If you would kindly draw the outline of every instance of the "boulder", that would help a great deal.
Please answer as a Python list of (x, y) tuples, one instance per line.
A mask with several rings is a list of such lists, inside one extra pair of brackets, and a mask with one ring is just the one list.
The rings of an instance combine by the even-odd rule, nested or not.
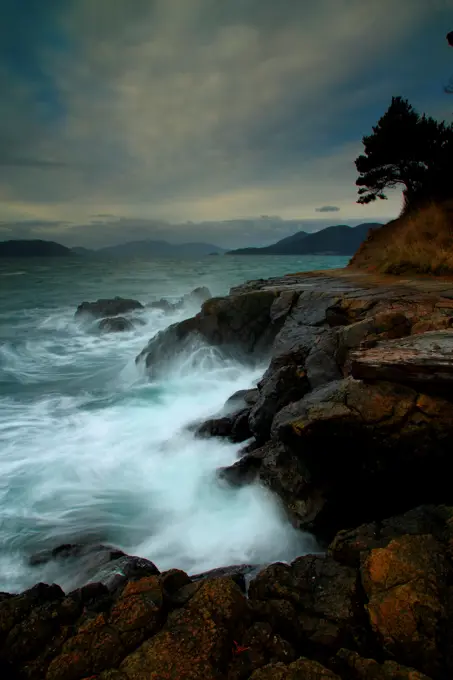
[(452, 574), (443, 546), (432, 535), (408, 535), (392, 540), (386, 547), (373, 549), (363, 560), (361, 570), (363, 587), (368, 599), (367, 608), (371, 626), (378, 642), (385, 652), (404, 664), (410, 665), (436, 678), (451, 675), (452, 669), (448, 675), (445, 666), (445, 650), (442, 644), (442, 634), (447, 626), (448, 606), (447, 587)]
[(247, 680), (253, 672), (269, 664), (283, 663), (288, 664), (296, 659), (297, 655), (291, 644), (274, 631), (268, 622), (256, 622), (245, 633), (240, 644), (236, 643), (232, 660), (229, 666), (227, 678), (231, 680)]
[(351, 356), (351, 373), (356, 379), (371, 380), (386, 380), (418, 386), (424, 385), (426, 389), (450, 389), (453, 382), (453, 329), (443, 331), (436, 331), (415, 335), (394, 341), (382, 342), (374, 348), (353, 352)]
[(129, 320), (123, 317), (108, 317), (100, 321), (98, 325), (99, 330), (103, 332), (120, 332), (129, 331), (134, 329), (134, 324)]
[(144, 308), (142, 304), (136, 300), (117, 297), (110, 299), (100, 299), (94, 302), (89, 302), (85, 301), (78, 306), (75, 315), (77, 317), (87, 315), (95, 318), (112, 317), (120, 316), (132, 311)]

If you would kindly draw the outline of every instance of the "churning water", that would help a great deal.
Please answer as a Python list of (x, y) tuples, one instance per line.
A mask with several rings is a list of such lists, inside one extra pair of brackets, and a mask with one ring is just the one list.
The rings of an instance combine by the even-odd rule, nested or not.
[(80, 585), (65, 570), (64, 562), (44, 567), (30, 566), (29, 559), (33, 552), (71, 542), (111, 543), (127, 552), (152, 559), (160, 569), (179, 567), (193, 573), (224, 565), (246, 562), (258, 563), (291, 558), (314, 547), (310, 538), (294, 530), (285, 519), (275, 498), (257, 485), (231, 490), (216, 483), (215, 468), (233, 463), (239, 447), (219, 440), (196, 440), (186, 426), (217, 411), (234, 391), (254, 385), (262, 371), (220, 359), (216, 352), (203, 347), (173, 365), (161, 382), (150, 382), (133, 360), (152, 335), (192, 310), (169, 316), (150, 308), (139, 315), (144, 323), (131, 332), (99, 335), (92, 324), (75, 321), (74, 310), (81, 301), (118, 295), (138, 298), (143, 304), (159, 296), (171, 299), (206, 284), (214, 294), (225, 294), (231, 286), (251, 278), (343, 265), (344, 258), (216, 257), (198, 261), (109, 262), (82, 259), (0, 262), (0, 590), (18, 591), (40, 580), (53, 580), (65, 587)]

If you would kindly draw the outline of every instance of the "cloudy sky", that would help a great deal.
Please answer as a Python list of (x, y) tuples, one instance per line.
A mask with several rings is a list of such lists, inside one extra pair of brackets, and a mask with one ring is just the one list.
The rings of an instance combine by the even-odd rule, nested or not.
[[(354, 159), (361, 150), (360, 140), (388, 107), (392, 94), (407, 97), (415, 107), (437, 117), (452, 119), (453, 101), (441, 88), (453, 71), (453, 52), (444, 37), (452, 27), (452, 0), (195, 0), (2, 0), (0, 37), (0, 239), (29, 237), (52, 238), (68, 245), (101, 245), (139, 238), (157, 237), (175, 241), (206, 240), (228, 247), (272, 242), (304, 226), (311, 230), (334, 223), (386, 220), (399, 213), (400, 196), (369, 206), (357, 206)], [(244, 223), (244, 218), (264, 216), (282, 217)]]

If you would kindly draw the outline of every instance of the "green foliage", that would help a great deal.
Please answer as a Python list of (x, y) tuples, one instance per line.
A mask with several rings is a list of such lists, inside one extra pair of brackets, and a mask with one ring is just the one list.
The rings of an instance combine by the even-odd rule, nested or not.
[(378, 199), (386, 199), (385, 191), (402, 185), (406, 210), (430, 201), (445, 200), (453, 196), (453, 125), (448, 125), (416, 112), (409, 102), (399, 97), (393, 97), (390, 107), (373, 128), (372, 134), (363, 138), (364, 154), (359, 156), (355, 162), (359, 175), (357, 182), (359, 196), (358, 203), (367, 204)]

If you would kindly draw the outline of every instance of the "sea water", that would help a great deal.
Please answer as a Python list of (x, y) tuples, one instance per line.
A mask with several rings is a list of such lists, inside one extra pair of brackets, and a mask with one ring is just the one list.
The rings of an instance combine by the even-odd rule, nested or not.
[(153, 335), (197, 309), (186, 309), (169, 315), (151, 308), (135, 315), (142, 322), (132, 332), (99, 334), (94, 323), (74, 319), (75, 308), (84, 300), (118, 296), (136, 298), (144, 304), (162, 297), (173, 301), (198, 286), (208, 286), (214, 296), (228, 293), (229, 288), (248, 279), (281, 275), (291, 272), (344, 266), (346, 257), (241, 257), (227, 256), (188, 260), (118, 261), (75, 258), (36, 260), (0, 260), (0, 591), (17, 592), (41, 580), (58, 582), (64, 589), (81, 585), (61, 560), (52, 565), (30, 566), (30, 556), (43, 549), (51, 549), (64, 543), (106, 543), (153, 561), (161, 570), (176, 567), (193, 573), (231, 564), (289, 560), (314, 548), (313, 538), (292, 528), (275, 497), (258, 485), (229, 489), (217, 482), (216, 468), (235, 462), (239, 446), (217, 439), (197, 439), (188, 426), (219, 411), (232, 392), (255, 385), (265, 367), (255, 368), (222, 359), (214, 348), (201, 347), (172, 364), (158, 382), (151, 382), (134, 359)]

